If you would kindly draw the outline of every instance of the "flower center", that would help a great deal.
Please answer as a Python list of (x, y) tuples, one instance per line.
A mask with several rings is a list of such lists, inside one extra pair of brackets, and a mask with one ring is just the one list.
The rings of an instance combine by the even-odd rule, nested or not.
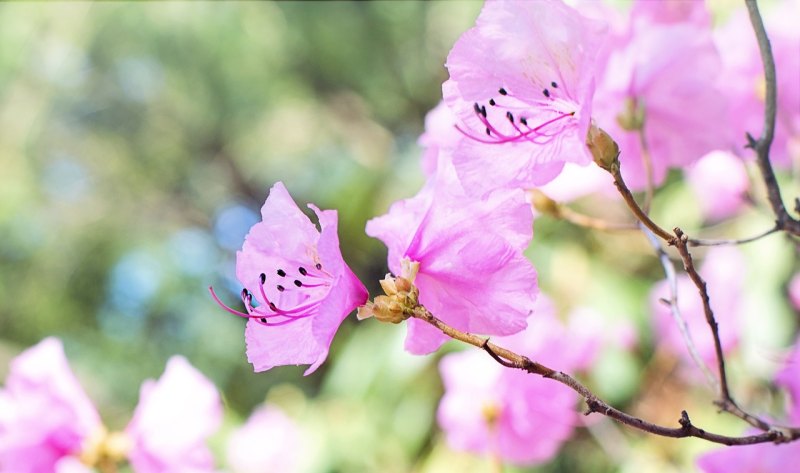
[(297, 266), (290, 270), (288, 266), (279, 268), (269, 273), (260, 273), (259, 278), (258, 292), (256, 298), (258, 305), (253, 304), (253, 295), (246, 288), (241, 291), (241, 299), (246, 309), (246, 313), (235, 310), (224, 304), (217, 296), (211, 286), (209, 289), (214, 300), (224, 309), (230, 313), (241, 317), (255, 320), (259, 323), (268, 326), (276, 326), (285, 325), (316, 314), (318, 308), (330, 289), (333, 276), (322, 268), (320, 263), (308, 266)]
[[(485, 127), (486, 137), (474, 135), (456, 125), (457, 129), (467, 137), (479, 142), (487, 144), (500, 144), (525, 141), (537, 144), (546, 144), (553, 140), (567, 125), (564, 120), (575, 115), (575, 111), (565, 112), (562, 108), (573, 108), (568, 106), (573, 101), (561, 96), (558, 85), (554, 80), (549, 86), (542, 89), (542, 98), (534, 101), (518, 98), (503, 87), (498, 89), (499, 96), (490, 98), (485, 105), (475, 101), (473, 108), (477, 118)], [(525, 112), (533, 112), (541, 122), (536, 124), (529, 124), (529, 114)]]

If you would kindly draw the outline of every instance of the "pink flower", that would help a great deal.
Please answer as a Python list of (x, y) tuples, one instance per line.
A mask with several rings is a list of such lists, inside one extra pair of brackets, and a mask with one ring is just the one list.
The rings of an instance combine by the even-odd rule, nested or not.
[(784, 367), (776, 376), (775, 380), (778, 385), (788, 390), (790, 399), (789, 418), (793, 424), (800, 423), (800, 338), (795, 343), (791, 353), (784, 362)]
[(265, 404), (254, 411), (244, 426), (232, 433), (229, 438), (227, 445), (227, 455), (228, 463), (233, 473), (251, 473), (274, 472), (290, 473), (298, 471), (305, 448), (303, 436), (297, 425), (277, 407)]
[[(525, 320), (532, 309), (538, 289), (535, 270), (522, 253), (532, 238), (532, 213), (521, 190), (499, 190), (480, 200), (467, 196), (460, 184), (451, 163), (441, 156), (437, 173), (415, 197), (393, 204), (388, 214), (368, 221), (366, 229), (367, 234), (384, 242), (389, 249), (388, 264), (393, 274), (400, 275), (404, 259), (420, 265), (414, 283), (419, 290), (419, 301), (439, 318), (459, 329), (486, 334), (505, 335), (521, 331), (526, 325)], [(416, 354), (426, 354), (436, 350), (447, 339), (439, 331), (416, 319), (409, 319), (405, 349)]]
[(699, 159), (688, 171), (688, 182), (698, 198), (697, 201), (705, 217), (712, 220), (722, 220), (733, 216), (738, 213), (747, 202), (747, 194), (749, 186), (749, 180), (745, 166), (741, 159), (728, 152), (722, 151), (714, 151)]
[[(726, 353), (737, 345), (741, 328), (742, 312), (742, 294), (744, 290), (746, 268), (743, 256), (736, 247), (719, 246), (710, 248), (698, 272), (706, 280), (712, 310), (719, 325), (719, 333), (723, 349)], [(716, 358), (713, 340), (705, 318), (703, 307), (697, 288), (685, 274), (679, 274), (677, 278), (678, 306), (700, 356), (708, 365), (713, 366)], [(659, 344), (683, 358), (688, 365), (692, 363), (686, 345), (668, 306), (662, 303), (660, 299), (669, 299), (670, 293), (666, 280), (654, 285), (650, 298), (652, 310), (654, 314), (655, 338)]]
[(718, 449), (701, 456), (697, 461), (697, 466), (705, 473), (783, 473), (788, 471), (789, 465), (796, 465), (800, 459), (800, 441), (782, 444), (773, 444), (769, 443), (746, 446), (727, 447), (723, 449)]
[(98, 414), (72, 372), (65, 357), (61, 342), (54, 338), (47, 338), (14, 359), (4, 388), (0, 392), (0, 472), (33, 473), (56, 471), (58, 462), (81, 453), (84, 441), (103, 427)]
[[(731, 101), (729, 126), (732, 127), (738, 153), (748, 158), (753, 156), (752, 151), (743, 149), (746, 132), (758, 137), (763, 129), (765, 88), (763, 68), (756, 40), (749, 20), (743, 8), (731, 16), (730, 20), (715, 32), (714, 39), (720, 51), (724, 66), (720, 72), (720, 83), (723, 91)], [(764, 19), (775, 59), (778, 95), (775, 136), (770, 155), (772, 162), (781, 167), (789, 167), (800, 162), (800, 86), (797, 79), (800, 75), (800, 31), (797, 27), (796, 18), (800, 17), (800, 1), (783, 1), (773, 10), (765, 9)]]
[(594, 60), (603, 38), (604, 24), (584, 17), (558, 0), (536, 1), (487, 1), (474, 26), (460, 37), (449, 54), (446, 65), (451, 77), (443, 86), (444, 100), (459, 120), (458, 128), (465, 136), (454, 153), (454, 163), (460, 179), (471, 194), (484, 194), (489, 190), (502, 187), (525, 188), (546, 183), (557, 175), (566, 161), (587, 165), (592, 160), (585, 143), (591, 117), (591, 103), (594, 90)]
[(796, 311), (800, 311), (800, 272), (794, 275), (789, 284), (788, 289), (789, 299), (793, 307)]
[(646, 0), (641, 0), (634, 3), (631, 13), (632, 18), (639, 19), (647, 24), (669, 24), (689, 22), (702, 27), (708, 27), (711, 23), (711, 17), (705, 5), (705, 0), (660, 0), (656, 1)]
[[(455, 450), (464, 450), (476, 453), (497, 455), (505, 461), (520, 465), (542, 463), (554, 457), (560, 447), (572, 434), (574, 427), (580, 420), (575, 406), (578, 398), (575, 392), (562, 384), (520, 371), (503, 367), (481, 351), (472, 349), (444, 356), (440, 366), (445, 392), (438, 409), (437, 420), (445, 433), (448, 445)], [(570, 371), (581, 365), (588, 364), (585, 347), (568, 339), (566, 329), (556, 318), (549, 303), (540, 296), (536, 314), (530, 317), (528, 329), (512, 336), (492, 338), (494, 342), (559, 370)]]
[[(333, 210), (322, 211), (313, 205), (308, 205), (316, 214), (321, 227), (321, 232), (297, 206), (282, 183), (278, 182), (273, 186), (267, 199), (261, 210), (263, 220), (252, 227), (245, 240), (242, 251), (237, 252), (237, 277), (246, 288), (241, 294), (247, 313), (238, 312), (222, 304), (212, 291), (212, 295), (221, 306), (233, 314), (248, 318), (246, 331), (247, 355), (256, 372), (267, 370), (275, 366), (294, 364), (311, 364), (304, 375), (312, 374), (326, 359), (333, 336), (346, 316), (358, 306), (367, 302), (367, 290), (342, 259), (337, 232), (337, 213)], [(259, 305), (253, 304), (254, 296)]]
[(435, 175), (439, 153), (444, 152), (451, 154), (453, 150), (462, 138), (462, 134), (456, 129), (456, 118), (444, 102), (440, 102), (437, 106), (428, 113), (425, 118), (425, 130), (418, 140), (418, 144), (424, 148), (422, 159), (422, 168), (426, 176), (430, 176)]
[[(694, 22), (665, 22), (652, 15), (651, 8), (643, 5), (634, 10), (645, 16), (632, 18), (628, 33), (615, 37), (609, 44), (608, 58), (604, 66), (604, 75), (595, 95), (594, 117), (598, 125), (609, 133), (619, 145), (623, 176), (631, 188), (642, 189), (648, 183), (639, 129), (643, 130), (652, 165), (654, 185), (662, 183), (669, 168), (679, 168), (692, 163), (712, 150), (730, 148), (733, 144), (730, 129), (719, 125), (727, 120), (727, 103), (725, 97), (716, 85), (721, 65), (719, 55), (714, 46), (709, 29)], [(639, 4), (654, 3), (643, 1)]]
[(214, 462), (205, 440), (218, 429), (222, 415), (222, 404), (215, 386), (181, 356), (173, 356), (167, 363), (164, 373), (158, 381), (147, 380), (141, 387), (139, 403), (125, 431), (132, 445), (128, 457), (136, 473), (214, 472)]

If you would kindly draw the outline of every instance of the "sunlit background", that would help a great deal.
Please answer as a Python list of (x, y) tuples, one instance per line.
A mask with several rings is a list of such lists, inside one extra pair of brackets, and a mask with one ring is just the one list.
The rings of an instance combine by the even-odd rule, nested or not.
[[(71, 364), (110, 428), (123, 428), (138, 399), (140, 382), (160, 375), (170, 354), (183, 354), (218, 386), (226, 403), (226, 426), (211, 442), (223, 466), (225, 435), (265, 399), (280, 406), (309, 433), (310, 472), (488, 471), (485, 459), (448, 450), (434, 419), (441, 391), (436, 357), (413, 357), (402, 350), (405, 328), (348, 319), (337, 334), (329, 360), (314, 376), (302, 377), (303, 368), (285, 367), (254, 375), (244, 355), (243, 321), (220, 310), (207, 294), (211, 284), (232, 304), (241, 288), (234, 276), (235, 254), (273, 183), (283, 181), (298, 203), (338, 209), (343, 255), (373, 294), (386, 269), (384, 246), (363, 233), (365, 221), (386, 211), (392, 200), (413, 195), (422, 183), (417, 142), (425, 114), (440, 100), (445, 58), (455, 39), (475, 21), (481, 2), (299, 3), (2, 4), (0, 15), (0, 380), (6, 375), (9, 359), (49, 334), (62, 338)], [(537, 221), (534, 242), (528, 253), (538, 268), (541, 284), (564, 313), (578, 306), (588, 306), (610, 323), (630, 323), (641, 339), (635, 351), (607, 347), (586, 380), (611, 402), (656, 421), (672, 424), (682, 408), (697, 412), (697, 423), (735, 432), (739, 424), (708, 409), (709, 395), (688, 390), (673, 375), (675, 360), (653, 351), (646, 294), (663, 273), (646, 242), (638, 235), (593, 233), (546, 218)], [(763, 409), (774, 408), (782, 399), (765, 386), (770, 373), (758, 373), (793, 338), (794, 316), (782, 297), (783, 285), (797, 264), (791, 245), (778, 236), (742, 248), (752, 269), (747, 302), (753, 326), (731, 368), (739, 396)], [(553, 462), (540, 467), (507, 471), (648, 471), (680, 471), (706, 443), (646, 438), (602, 421), (591, 429), (583, 429)], [(676, 177), (656, 196), (655, 218), (693, 230), (703, 223), (689, 190)], [(770, 225), (769, 214), (757, 209), (737, 224), (710, 229), (709, 236), (752, 234)], [(579, 203), (583, 210), (621, 219), (625, 213), (589, 199)], [(770, 324), (758, 323), (769, 312)]]

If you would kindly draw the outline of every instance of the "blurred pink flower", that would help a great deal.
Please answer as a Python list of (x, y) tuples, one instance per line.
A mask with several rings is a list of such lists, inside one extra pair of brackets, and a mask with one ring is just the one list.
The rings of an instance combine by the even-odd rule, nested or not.
[[(438, 409), (437, 419), (451, 448), (477, 453), (498, 455), (503, 460), (520, 466), (545, 462), (554, 457), (563, 443), (571, 436), (575, 425), (580, 422), (576, 408), (577, 394), (562, 384), (520, 371), (503, 367), (480, 350), (470, 349), (443, 357), (440, 366), (445, 392)], [(556, 318), (548, 301), (540, 296), (535, 315), (531, 316), (524, 331), (508, 337), (495, 337), (492, 341), (558, 370), (571, 371), (581, 366), (588, 366), (591, 360), (587, 356), (591, 350), (568, 338), (565, 328)]]
[[(524, 328), (538, 291), (536, 272), (523, 253), (532, 238), (532, 213), (522, 190), (497, 190), (481, 200), (467, 196), (460, 184), (451, 163), (441, 156), (437, 173), (416, 196), (393, 204), (387, 214), (370, 220), (366, 227), (367, 234), (384, 242), (389, 249), (388, 266), (395, 275), (401, 275), (403, 259), (420, 264), (414, 284), (418, 287), (420, 302), (435, 315), (458, 329), (485, 334), (505, 335), (517, 332)], [(416, 319), (409, 319), (405, 349), (416, 354), (426, 354), (436, 350), (447, 338), (436, 329)]]
[(800, 423), (800, 339), (796, 340), (791, 353), (785, 360), (783, 369), (777, 374), (775, 380), (778, 385), (786, 389), (789, 393), (789, 407), (788, 411), (791, 422), (795, 424)]
[(717, 85), (721, 62), (712, 40), (710, 28), (696, 21), (670, 22), (651, 10), (665, 10), (667, 6), (657, 7), (650, 4), (658, 2), (640, 1), (636, 7), (627, 32), (615, 35), (608, 43), (603, 79), (599, 82), (595, 97), (593, 116), (600, 127), (606, 130), (619, 145), (623, 176), (632, 189), (643, 189), (647, 181), (639, 129), (643, 130), (652, 165), (654, 185), (662, 183), (668, 169), (686, 166), (712, 150), (730, 148), (733, 144), (731, 130), (719, 125), (727, 120), (727, 101)]
[(788, 291), (789, 299), (793, 307), (796, 311), (800, 311), (800, 271), (793, 276), (790, 282), (788, 287)]
[[(61, 342), (54, 338), (47, 338), (24, 352), (12, 361), (9, 374), (4, 387), (0, 392), (0, 472), (15, 473), (39, 473), (57, 471), (59, 462), (81, 453), (84, 441), (103, 428), (98, 413), (79, 384), (66, 360)], [(68, 468), (68, 461), (63, 467)]]
[(697, 197), (697, 201), (705, 218), (717, 221), (731, 217), (738, 213), (746, 203), (749, 184), (749, 180), (745, 166), (741, 159), (729, 152), (723, 151), (713, 151), (703, 157), (688, 169), (688, 182)]
[(142, 384), (139, 403), (125, 431), (132, 445), (128, 455), (134, 470), (138, 473), (214, 472), (214, 460), (205, 442), (219, 427), (222, 415), (222, 404), (215, 386), (183, 357), (174, 355), (167, 363), (164, 373), (158, 381), (148, 380)]
[(587, 164), (592, 161), (585, 142), (591, 119), (591, 105), (594, 88), (594, 61), (605, 27), (603, 23), (585, 18), (559, 0), (525, 1), (490, 1), (486, 2), (474, 26), (460, 37), (449, 54), (446, 65), (451, 77), (443, 86), (444, 100), (459, 120), (458, 129), (465, 135), (454, 153), (454, 161), (459, 177), (470, 194), (483, 194), (499, 187), (526, 188), (544, 184), (556, 176), (566, 161)]
[[(715, 31), (714, 39), (720, 51), (724, 67), (719, 71), (722, 90), (731, 100), (729, 125), (733, 130), (737, 153), (749, 158), (753, 156), (752, 151), (743, 148), (746, 143), (745, 134), (749, 132), (757, 138), (763, 129), (765, 88), (763, 69), (754, 32), (743, 6), (721, 27)], [(765, 8), (764, 19), (775, 59), (778, 95), (775, 136), (770, 155), (772, 162), (780, 167), (789, 167), (800, 163), (800, 73), (800, 31), (796, 20), (800, 15), (800, 1), (776, 2), (772, 10)]]
[(631, 13), (631, 18), (637, 19), (648, 24), (670, 24), (687, 22), (696, 24), (703, 27), (709, 27), (711, 24), (711, 17), (704, 0), (660, 0), (656, 1), (648, 0), (641, 0), (634, 3)]
[[(744, 290), (746, 268), (744, 257), (736, 247), (717, 246), (709, 249), (699, 269), (699, 273), (707, 284), (711, 307), (719, 326), (719, 333), (723, 351), (728, 352), (738, 344), (743, 309), (742, 294)], [(678, 306), (700, 356), (707, 364), (712, 365), (716, 361), (713, 339), (705, 318), (703, 307), (697, 288), (686, 275), (677, 275)], [(660, 281), (650, 292), (651, 309), (654, 315), (654, 336), (658, 344), (684, 359), (688, 365), (692, 363), (688, 350), (681, 334), (668, 306), (659, 300), (663, 298), (669, 300), (670, 294), (667, 281)]]
[[(368, 295), (365, 288), (342, 259), (337, 232), (337, 214), (335, 210), (322, 211), (313, 205), (308, 205), (316, 214), (321, 227), (321, 232), (297, 206), (282, 183), (278, 182), (273, 187), (261, 210), (262, 220), (250, 229), (241, 251), (237, 252), (237, 277), (244, 286), (242, 297), (247, 313), (238, 312), (226, 306), (211, 292), (216, 301), (229, 312), (249, 319), (245, 334), (248, 359), (256, 371), (265, 371), (275, 366), (294, 364), (311, 364), (304, 375), (312, 374), (326, 359), (332, 339), (344, 318), (358, 306), (365, 303)], [(252, 305), (254, 296), (259, 305)]]
[(456, 118), (444, 102), (440, 102), (437, 106), (428, 113), (425, 118), (425, 130), (418, 140), (418, 144), (424, 148), (422, 159), (422, 168), (426, 176), (432, 176), (436, 171), (438, 157), (440, 152), (446, 152), (450, 155), (462, 137), (461, 133), (455, 128), (456, 122)]
[(227, 445), (227, 460), (232, 473), (252, 473), (273, 472), (290, 473), (298, 471), (303, 453), (306, 448), (301, 431), (293, 421), (276, 406), (266, 405), (256, 409), (245, 424), (230, 435)]

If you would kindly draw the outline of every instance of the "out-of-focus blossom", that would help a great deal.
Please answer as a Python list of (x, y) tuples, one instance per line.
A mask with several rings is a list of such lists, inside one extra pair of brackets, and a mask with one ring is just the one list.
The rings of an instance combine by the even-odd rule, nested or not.
[(722, 220), (732, 216), (739, 212), (746, 203), (749, 185), (749, 181), (746, 169), (741, 159), (727, 151), (713, 151), (702, 158), (688, 169), (688, 181), (692, 189), (698, 198), (697, 202), (706, 218), (712, 220)]
[[(619, 146), (623, 177), (632, 189), (642, 189), (648, 183), (641, 134), (647, 146), (654, 185), (662, 183), (669, 168), (680, 168), (692, 163), (712, 150), (729, 148), (733, 143), (730, 128), (719, 125), (727, 120), (727, 102), (717, 85), (721, 62), (707, 26), (688, 21), (678, 22), (664, 21), (663, 16), (652, 10), (665, 10), (668, 6), (637, 5), (627, 32), (610, 39), (603, 75), (595, 95), (593, 115), (599, 126), (609, 133)], [(643, 1), (639, 4), (659, 3)]]
[(790, 282), (788, 287), (788, 291), (789, 299), (791, 303), (795, 310), (800, 311), (800, 273), (796, 273), (793, 277)]
[(68, 364), (60, 340), (49, 337), (12, 360), (10, 372), (4, 387), (0, 392), (0, 473), (38, 473), (56, 471), (59, 463), (71, 456), (79, 456), (85, 440), (103, 428), (99, 415), (79, 384)]
[[(523, 329), (538, 292), (536, 272), (523, 253), (532, 238), (532, 213), (522, 190), (499, 190), (482, 199), (468, 197), (460, 184), (451, 163), (442, 157), (439, 162), (437, 174), (415, 197), (394, 203), (387, 214), (368, 221), (366, 229), (367, 234), (384, 242), (389, 249), (388, 264), (392, 273), (411, 279), (414, 275), (402, 274), (403, 260), (419, 264), (413, 283), (419, 290), (419, 301), (440, 319), (461, 330), (494, 335), (507, 335)], [(406, 349), (412, 353), (425, 354), (436, 350), (447, 339), (438, 330), (416, 319), (409, 319)]]
[(711, 23), (711, 16), (705, 4), (705, 0), (641, 0), (634, 3), (631, 13), (631, 18), (646, 24), (661, 24), (692, 23), (702, 27), (709, 27)]
[(136, 473), (213, 472), (214, 462), (205, 440), (218, 429), (221, 421), (222, 404), (215, 386), (183, 357), (175, 356), (168, 361), (164, 373), (158, 381), (148, 380), (141, 387), (139, 403), (126, 430), (131, 446), (128, 457)]
[[(246, 332), (247, 356), (257, 372), (267, 370), (275, 366), (294, 364), (311, 364), (304, 374), (313, 373), (326, 359), (333, 336), (346, 316), (367, 300), (367, 291), (343, 260), (339, 247), (337, 228), (337, 214), (335, 210), (321, 210), (312, 204), (308, 205), (316, 214), (320, 224), (320, 231), (297, 206), (282, 183), (278, 182), (273, 186), (267, 199), (261, 210), (262, 220), (250, 229), (241, 251), (237, 252), (237, 277), (244, 286), (242, 297), (247, 313), (238, 312), (224, 305), (212, 294), (220, 305), (233, 314), (248, 318)], [(254, 297), (258, 305), (253, 304)]]
[[(742, 295), (744, 289), (746, 269), (744, 257), (736, 247), (726, 247), (721, 246), (710, 249), (698, 271), (707, 284), (711, 307), (719, 326), (719, 334), (723, 350), (727, 352), (734, 348), (738, 342), (742, 316)], [(677, 278), (678, 307), (691, 335), (700, 357), (709, 365), (715, 361), (715, 352), (713, 340), (705, 318), (702, 302), (696, 287), (686, 275), (680, 274)], [(691, 365), (690, 355), (683, 338), (669, 308), (660, 299), (670, 300), (670, 293), (667, 281), (661, 281), (655, 285), (651, 293), (651, 306), (654, 316), (654, 337), (659, 345), (682, 357), (687, 363)]]
[(789, 410), (789, 419), (794, 423), (800, 423), (800, 338), (795, 343), (792, 351), (785, 361), (783, 369), (776, 375), (776, 383), (786, 389), (789, 393), (790, 397)]
[[(743, 148), (746, 143), (745, 134), (749, 132), (757, 138), (763, 127), (766, 86), (761, 59), (754, 32), (743, 6), (713, 36), (720, 51), (724, 67), (719, 71), (722, 90), (729, 98), (731, 103), (729, 126), (733, 131), (736, 145), (734, 149), (745, 157), (753, 157), (752, 151)], [(800, 16), (800, 1), (782, 1), (771, 10), (765, 8), (764, 19), (776, 65), (777, 89), (777, 110), (775, 135), (770, 154), (771, 159), (778, 167), (787, 167), (800, 162), (800, 74), (800, 30), (797, 26), (797, 20)]]
[(500, 187), (527, 188), (543, 184), (554, 178), (566, 162), (588, 164), (592, 161), (585, 142), (591, 119), (591, 105), (594, 88), (594, 67), (596, 53), (602, 42), (605, 24), (585, 18), (559, 0), (532, 1), (487, 1), (473, 27), (462, 35), (451, 50), (446, 63), (451, 78), (443, 85), (444, 100), (459, 120), (458, 128), (465, 136), (457, 147), (453, 159), (459, 176), (469, 194), (482, 194)]
[[(484, 454), (497, 455), (505, 461), (521, 465), (542, 463), (555, 456), (563, 442), (571, 436), (575, 425), (579, 422), (576, 408), (577, 394), (562, 384), (517, 370), (505, 368), (478, 349), (445, 355), (440, 364), (445, 391), (437, 412), (437, 419), (451, 448)], [(574, 340), (568, 339), (566, 330), (556, 318), (548, 301), (540, 297), (536, 312), (528, 321), (528, 328), (524, 331), (508, 337), (495, 337), (492, 342), (539, 361), (552, 368), (567, 371), (590, 364), (586, 357), (590, 351)]]
[(232, 433), (229, 438), (227, 445), (227, 461), (232, 473), (251, 473), (274, 472), (290, 473), (298, 471), (304, 449), (303, 435), (297, 425), (277, 407), (269, 405), (265, 405), (254, 411), (244, 426)]
[(459, 142), (463, 136), (456, 128), (456, 118), (444, 102), (440, 102), (437, 106), (428, 113), (425, 118), (425, 130), (418, 140), (418, 144), (424, 148), (422, 159), (422, 168), (425, 175), (430, 177), (435, 174), (436, 170), (439, 153), (444, 152), (450, 154)]

